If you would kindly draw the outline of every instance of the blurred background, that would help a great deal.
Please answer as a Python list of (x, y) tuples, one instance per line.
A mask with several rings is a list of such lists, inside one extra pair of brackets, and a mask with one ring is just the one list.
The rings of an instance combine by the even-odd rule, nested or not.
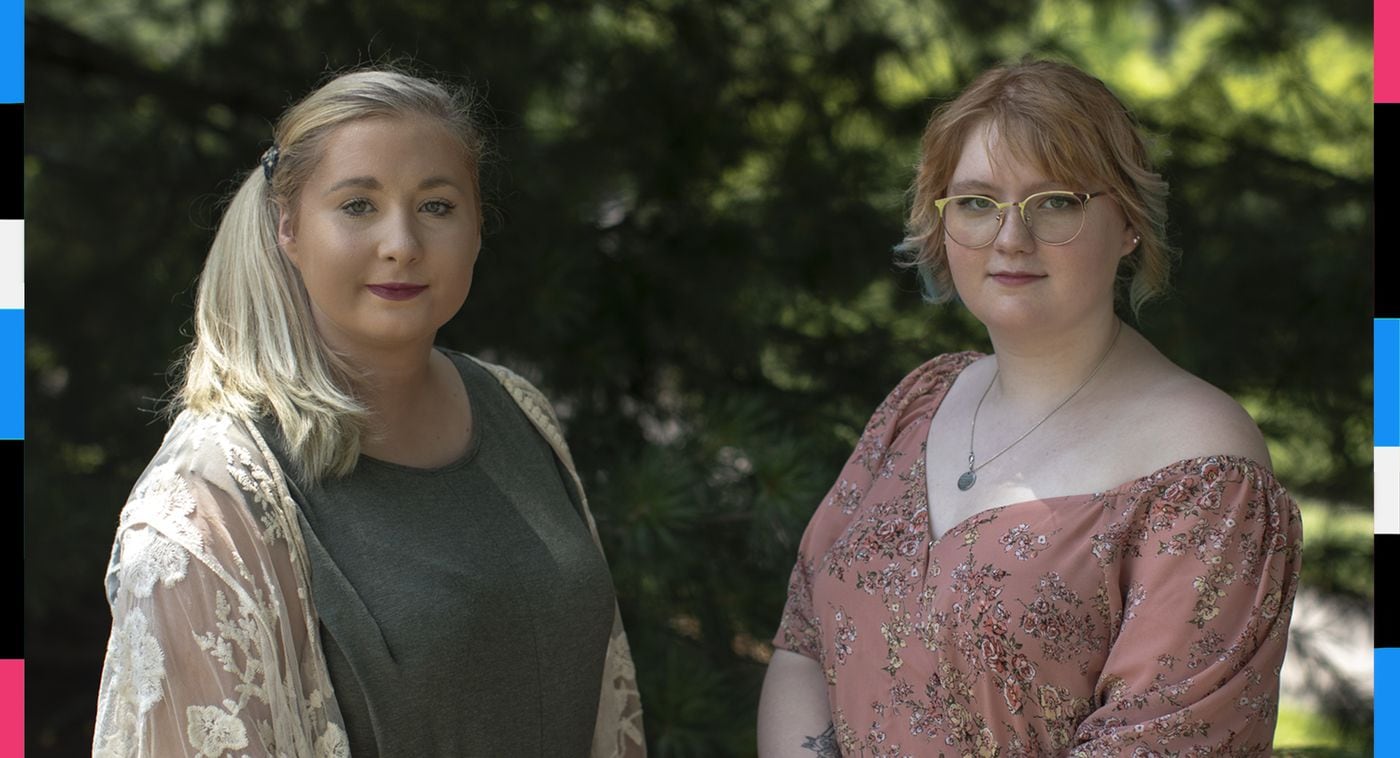
[(388, 0), (30, 0), (25, 11), (28, 65), (25, 160), (28, 423), (25, 458), (27, 739), (31, 756), (86, 755), (109, 620), (101, 582), (118, 511), (165, 429), (155, 410), (168, 389), (166, 369), (189, 338), (193, 285), (234, 176), (255, 166), (277, 114), (330, 71), (368, 62), (412, 62), (419, 72), (474, 84), (490, 106), (484, 114), (495, 149), (484, 173), (488, 232), (471, 299), (439, 341), (513, 367), (541, 386), (558, 407), (597, 516), (636, 656), (652, 756), (752, 756), (757, 697), (799, 536), (876, 404), (907, 371), (942, 351), (987, 348), (984, 335), (960, 308), (923, 305), (913, 275), (892, 265), (921, 129), (931, 110), (987, 66), (1031, 52), (1066, 59), (1102, 77), (1158, 136), (1153, 148), (1172, 187), (1170, 238), (1183, 253), (1172, 294), (1133, 322), (1171, 358), (1242, 400), (1268, 436), (1278, 473), (1303, 506), (1306, 535), (1304, 575), (1285, 673), (1279, 747), (1296, 755), (1369, 756), (1371, 733), (1371, 253), (1373, 246), (1370, 2), (1309, 0), (984, 0), (615, 0), (600, 2)]

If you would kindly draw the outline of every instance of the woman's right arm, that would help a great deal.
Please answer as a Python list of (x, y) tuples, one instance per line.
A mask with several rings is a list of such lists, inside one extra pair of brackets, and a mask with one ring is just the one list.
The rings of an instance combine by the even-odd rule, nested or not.
[(931, 360), (906, 376), (876, 409), (830, 491), (815, 510), (800, 541), (780, 625), (773, 639), (775, 649), (769, 664), (760, 701), (758, 720), (759, 758), (839, 758), (841, 741), (832, 717), (826, 673), (819, 662), (828, 641), (823, 639), (821, 621), (813, 600), (813, 583), (823, 572), (827, 553), (860, 514), (861, 506), (875, 479), (884, 475), (886, 453), (901, 430), (931, 403), (940, 383), (949, 380), (976, 356), (970, 353), (945, 356)]
[(227, 751), (253, 756), (274, 755), (259, 724), (272, 724), (267, 692), (275, 687), (266, 674), (266, 663), (277, 646), (260, 622), (261, 605), (228, 583), (177, 536), (147, 523), (126, 526), (118, 532), (108, 582), (113, 622), (101, 681), (93, 755), (132, 757), (170, 755), (223, 756)]
[(782, 649), (775, 649), (764, 682), (758, 714), (758, 745), (760, 758), (839, 758), (840, 754), (830, 713), (825, 680), (819, 663), (814, 659)]
[(314, 626), (304, 604), (307, 593), (291, 547), (296, 531), (277, 469), (239, 429), (226, 424), (185, 422), (147, 470), (123, 509), (106, 580), (113, 621), (101, 682), (93, 746), (93, 756), (132, 758), (169, 755), (212, 756), (345, 756), (348, 749), (317, 641), (307, 630)]

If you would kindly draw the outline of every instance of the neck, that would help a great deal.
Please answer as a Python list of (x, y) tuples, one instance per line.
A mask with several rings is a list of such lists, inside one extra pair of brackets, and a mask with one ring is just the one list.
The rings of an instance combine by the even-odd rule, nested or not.
[(989, 334), (994, 347), (997, 369), (997, 376), (993, 392), (1004, 409), (1028, 412), (1039, 412), (1060, 402), (1084, 383), (1097, 368), (1103, 374), (1102, 365), (1112, 361), (1110, 351), (1116, 352), (1116, 345), (1126, 336), (1119, 334), (1122, 324), (1113, 313), (1077, 329), (1057, 334), (1048, 338), (1043, 335), (1021, 339), (998, 333)]
[(372, 425), (382, 431), (397, 426), (400, 421), (411, 416), (416, 405), (424, 399), (433, 397), (432, 389), (437, 376), (433, 368), (433, 349), (431, 340), (409, 348), (396, 348), (392, 350), (378, 350), (359, 347), (350, 351), (338, 351), (357, 373), (356, 394), (370, 412)]

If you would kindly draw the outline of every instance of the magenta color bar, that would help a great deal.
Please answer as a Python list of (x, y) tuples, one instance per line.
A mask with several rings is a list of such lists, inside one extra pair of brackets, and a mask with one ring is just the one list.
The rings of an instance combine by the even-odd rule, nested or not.
[(0, 660), (0, 756), (24, 756), (24, 660)]
[(1374, 102), (1400, 103), (1400, 48), (1400, 4), (1400, 0), (1374, 0), (1373, 8), (1374, 30), (1374, 56), (1373, 60), (1374, 74)]

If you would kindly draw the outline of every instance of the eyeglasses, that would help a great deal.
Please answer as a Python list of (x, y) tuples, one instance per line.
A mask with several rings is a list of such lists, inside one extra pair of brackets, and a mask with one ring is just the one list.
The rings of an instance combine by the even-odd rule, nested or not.
[(1086, 205), (1091, 199), (1108, 193), (1103, 191), (1091, 193), (1078, 193), (1066, 191), (1047, 191), (1033, 194), (1018, 202), (999, 202), (989, 197), (978, 195), (956, 195), (934, 201), (948, 235), (954, 241), (967, 248), (981, 248), (993, 243), (1003, 226), (1008, 208), (1017, 207), (1028, 230), (1038, 241), (1051, 245), (1063, 245), (1073, 241), (1082, 230), (1086, 214)]

